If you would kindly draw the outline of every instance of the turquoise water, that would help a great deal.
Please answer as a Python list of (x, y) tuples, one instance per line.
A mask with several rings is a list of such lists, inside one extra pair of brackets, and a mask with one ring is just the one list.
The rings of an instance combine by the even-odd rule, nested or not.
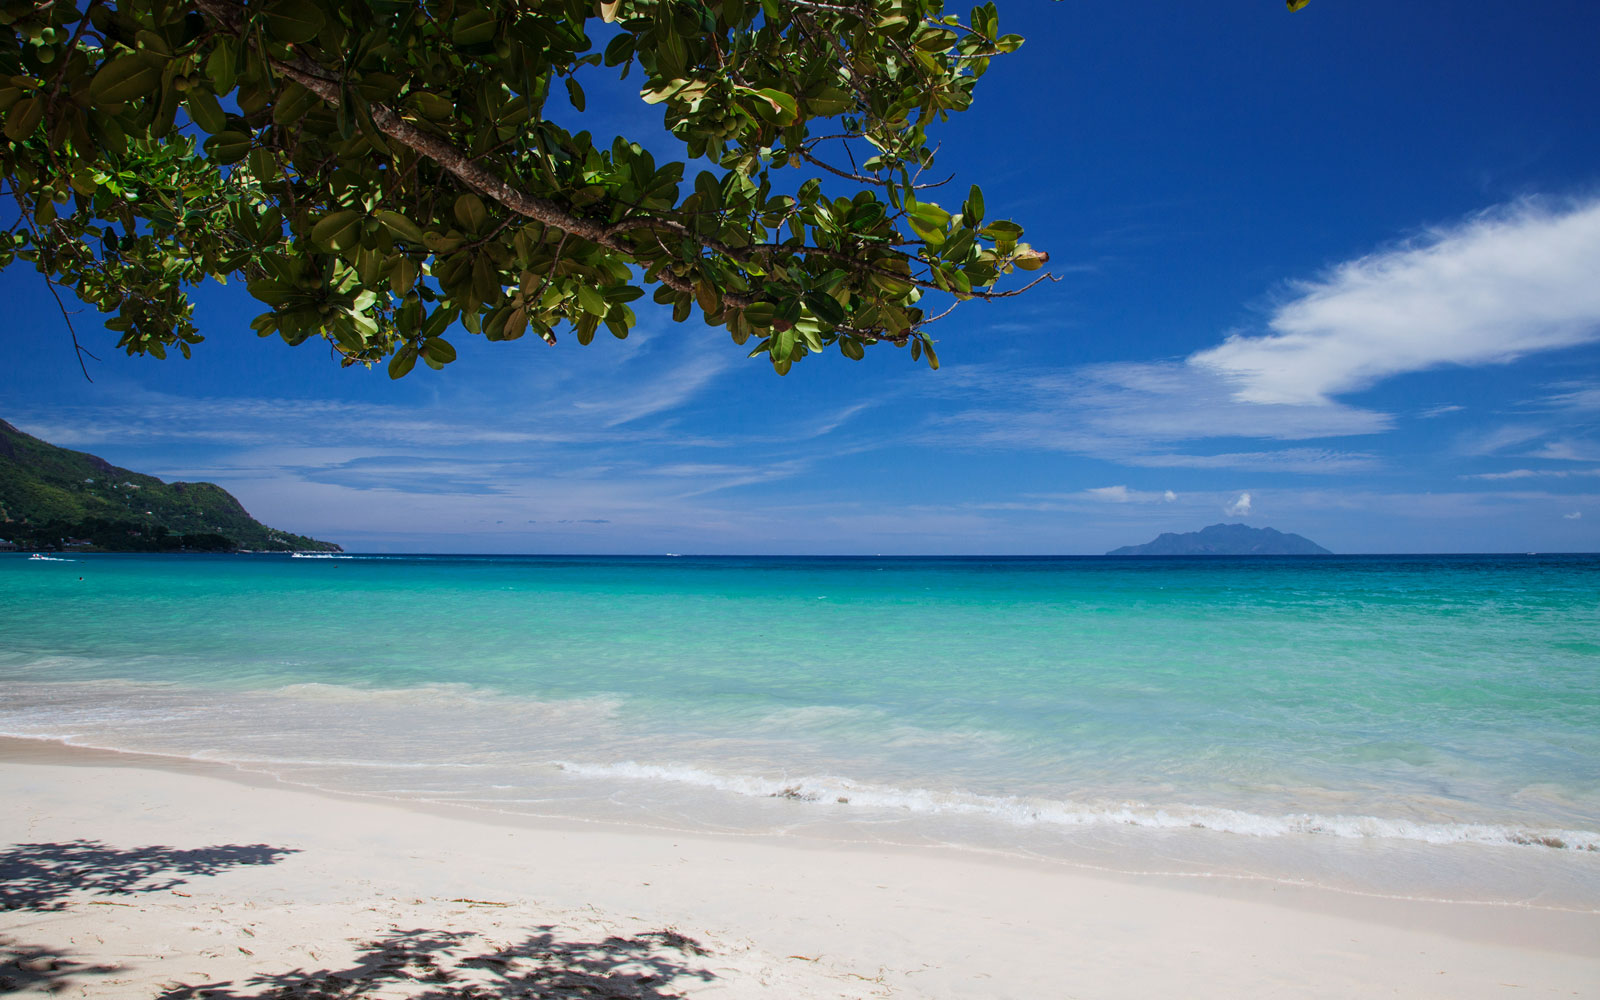
[(1429, 894), (1600, 906), (1600, 556), (1201, 559), (837, 559), (430, 557), (80, 556), (68, 563), (0, 557), (0, 734), (225, 761), (316, 787), (519, 813), (584, 817), (673, 828), (922, 843), (1021, 852), (1122, 869), (1244, 874)]

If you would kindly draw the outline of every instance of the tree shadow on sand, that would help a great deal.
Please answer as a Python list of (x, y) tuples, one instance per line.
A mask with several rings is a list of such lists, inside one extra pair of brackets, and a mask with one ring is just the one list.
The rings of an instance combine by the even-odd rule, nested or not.
[(0, 910), (52, 911), (64, 909), (75, 893), (116, 896), (167, 891), (185, 884), (189, 877), (209, 876), (240, 866), (274, 864), (295, 850), (262, 845), (222, 845), (192, 849), (157, 846), (123, 849), (92, 840), (78, 840), (64, 843), (15, 844), (0, 853)]
[(361, 953), (345, 969), (308, 971), (299, 968), (285, 973), (254, 976), (242, 983), (176, 984), (158, 995), (156, 1000), (347, 1000), (378, 996), (411, 1000), (488, 1000), (492, 998), (614, 998), (618, 1000), (678, 1000), (675, 984), (716, 979), (712, 972), (689, 963), (709, 953), (695, 940), (670, 929), (627, 937), (611, 936), (599, 941), (571, 940), (558, 935), (556, 926), (544, 925), (519, 943), (484, 949), (485, 944), (468, 941), (476, 935), (435, 930), (396, 931), (379, 940), (364, 943)]
[(63, 992), (80, 983), (83, 976), (104, 975), (119, 971), (118, 967), (89, 965), (72, 957), (69, 953), (51, 948), (28, 944), (0, 935), (0, 994), (16, 991), (50, 994)]

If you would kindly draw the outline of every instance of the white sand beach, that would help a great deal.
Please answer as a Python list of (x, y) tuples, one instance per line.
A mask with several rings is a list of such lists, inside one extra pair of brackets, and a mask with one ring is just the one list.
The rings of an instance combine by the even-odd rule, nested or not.
[(1600, 991), (1600, 914), (1519, 907), (1417, 902), (1237, 880), (1115, 876), (1067, 866), (949, 850), (830, 847), (779, 838), (690, 835), (566, 822), (493, 822), (477, 814), (427, 811), (262, 783), (224, 767), (6, 739), (0, 742), (0, 991), (91, 997), (1112, 997), (1591, 996)]

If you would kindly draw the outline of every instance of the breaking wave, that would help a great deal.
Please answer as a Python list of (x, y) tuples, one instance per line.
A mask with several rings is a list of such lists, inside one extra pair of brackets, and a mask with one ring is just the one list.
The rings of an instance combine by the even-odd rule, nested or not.
[(1310, 814), (1265, 815), (1239, 810), (1183, 804), (1161, 806), (1138, 802), (1080, 802), (940, 791), (858, 783), (846, 778), (826, 776), (786, 779), (720, 774), (692, 766), (666, 766), (634, 763), (594, 764), (560, 761), (555, 765), (575, 777), (686, 785), (754, 798), (771, 798), (831, 808), (875, 808), (923, 815), (981, 817), (1023, 826), (1057, 826), (1064, 827), (1123, 826), (1165, 830), (1196, 829), (1259, 837), (1310, 835), (1357, 839), (1392, 839), (1436, 845), (1473, 844), (1540, 848), (1580, 852), (1600, 852), (1600, 832), (1468, 823), (1434, 823), (1389, 817)]

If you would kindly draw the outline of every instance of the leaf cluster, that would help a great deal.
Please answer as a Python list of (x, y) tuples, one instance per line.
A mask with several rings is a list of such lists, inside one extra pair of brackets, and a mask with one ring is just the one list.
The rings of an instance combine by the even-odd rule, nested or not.
[[(22, 260), (104, 313), (128, 353), (188, 353), (200, 340), (189, 295), (202, 279), (241, 280), (264, 308), (250, 326), (295, 345), (322, 336), (345, 365), (387, 362), (391, 376), (455, 360), (446, 334), (457, 328), (495, 340), (628, 334), (638, 320), (631, 303), (648, 294), (681, 321), (697, 311), (782, 374), (804, 356), (830, 349), (859, 360), (873, 343), (892, 342), (938, 366), (922, 297), (934, 291), (959, 301), (1013, 296), (999, 284), (1016, 270), (1039, 271), (1049, 256), (1024, 244), (1018, 223), (987, 217), (982, 190), (973, 186), (959, 205), (940, 206), (920, 179), (934, 161), (929, 127), (971, 104), (974, 86), (994, 59), (1019, 48), (1020, 37), (1001, 34), (992, 2), (956, 17), (935, 0), (207, 0), (0, 0), (0, 181), (19, 214), (0, 238), (0, 267)], [(641, 142), (568, 129), (588, 106), (583, 80), (600, 71), (631, 76), (683, 147), (684, 159), (660, 163)]]

